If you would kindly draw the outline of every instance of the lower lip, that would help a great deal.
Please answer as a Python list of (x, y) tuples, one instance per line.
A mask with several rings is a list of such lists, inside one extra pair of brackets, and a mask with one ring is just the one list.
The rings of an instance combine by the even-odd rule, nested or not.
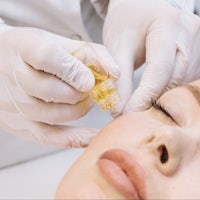
[(103, 158), (100, 158), (98, 162), (98, 165), (100, 170), (108, 181), (123, 195), (128, 199), (140, 200), (139, 196), (134, 185), (131, 182), (127, 176), (124, 172), (116, 163), (111, 160)]

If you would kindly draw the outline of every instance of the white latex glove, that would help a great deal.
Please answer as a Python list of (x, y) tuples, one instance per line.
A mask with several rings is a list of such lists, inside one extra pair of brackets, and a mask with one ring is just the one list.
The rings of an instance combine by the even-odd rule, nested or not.
[[(122, 98), (122, 102), (112, 114), (115, 116), (119, 115), (123, 110), (127, 102), (128, 102), (124, 112), (145, 110), (151, 105), (151, 99), (156, 100), (163, 92), (175, 86), (200, 77), (200, 70), (199, 65), (193, 65), (191, 70), (191, 62), (198, 59), (200, 55), (198, 48), (194, 52), (195, 39), (199, 45), (200, 39), (198, 42), (199, 18), (191, 13), (183, 11), (171, 5), (167, 2), (163, 0), (110, 0), (108, 11), (105, 21), (103, 34), (105, 46), (108, 48), (121, 70), (121, 74), (117, 84), (118, 90)], [(133, 69), (140, 67), (144, 62), (146, 67), (142, 76), (139, 86), (132, 95), (133, 89)]]
[[(76, 41), (66, 38), (41, 30), (33, 28), (14, 28), (6, 26), (0, 30), (0, 113), (0, 128), (17, 136), (38, 142), (48, 144), (69, 147), (83, 147), (87, 145), (92, 137), (97, 133), (97, 130), (92, 128), (83, 128), (60, 125), (61, 123), (75, 120), (82, 117), (89, 111), (93, 104), (93, 100), (88, 96), (88, 92), (94, 85), (94, 77), (90, 70), (80, 61), (70, 55), (82, 46), (85, 42)], [(112, 58), (104, 46), (94, 44), (90, 44), (96, 51), (98, 55), (84, 55), (87, 60), (98, 63), (98, 59), (107, 67), (111, 77), (118, 78), (119, 72)]]

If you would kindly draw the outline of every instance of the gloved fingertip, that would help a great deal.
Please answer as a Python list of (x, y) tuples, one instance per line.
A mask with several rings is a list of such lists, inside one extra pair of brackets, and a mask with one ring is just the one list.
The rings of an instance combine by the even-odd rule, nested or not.
[(95, 80), (94, 76), (90, 70), (88, 69), (86, 70), (82, 73), (81, 73), (79, 77), (76, 78), (79, 80), (77, 80), (75, 85), (76, 89), (80, 90), (82, 92), (87, 92), (93, 88), (95, 84)]
[(92, 128), (81, 128), (78, 132), (78, 134), (73, 136), (72, 140), (67, 140), (67, 142), (66, 146), (72, 148), (84, 148), (88, 146), (92, 140), (97, 134), (99, 131), (99, 130)]
[(145, 88), (140, 89), (142, 88), (137, 88), (132, 95), (125, 107), (123, 113), (134, 112), (144, 111), (144, 110), (148, 109), (151, 105), (152, 100), (152, 96), (156, 96), (154, 95), (149, 93), (148, 90), (143, 89)]
[(117, 65), (113, 65), (112, 70), (109, 72), (113, 79), (114, 78), (115, 80), (119, 79), (120, 75), (120, 71), (118, 66)]
[(99, 131), (99, 130), (92, 128), (88, 128), (87, 131), (88, 132), (83, 134), (86, 136), (87, 134), (87, 140), (84, 140), (80, 141), (80, 147), (87, 147), (95, 137), (98, 133)]
[(151, 99), (150, 101), (142, 99), (143, 98), (135, 98), (133, 96), (126, 106), (123, 112), (125, 115), (125, 113), (134, 112), (138, 112), (146, 110), (151, 106)]
[(111, 116), (114, 118), (118, 117), (119, 115), (120, 117), (121, 112), (114, 110), (111, 111)]
[(116, 109), (112, 109), (111, 111), (111, 115), (114, 119), (115, 118), (121, 115), (123, 111), (124, 105), (123, 103), (119, 103), (115, 108)]

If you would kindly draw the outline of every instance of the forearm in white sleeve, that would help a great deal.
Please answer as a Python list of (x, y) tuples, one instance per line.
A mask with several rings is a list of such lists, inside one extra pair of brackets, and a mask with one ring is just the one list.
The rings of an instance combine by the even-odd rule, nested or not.
[(167, 1), (172, 5), (185, 11), (190, 12), (194, 12), (195, 4), (195, 0), (165, 0)]

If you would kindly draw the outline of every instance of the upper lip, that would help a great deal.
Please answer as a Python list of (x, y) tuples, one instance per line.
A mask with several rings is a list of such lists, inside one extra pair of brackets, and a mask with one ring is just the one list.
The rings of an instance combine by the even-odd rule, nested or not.
[(132, 184), (136, 189), (138, 193), (140, 199), (145, 199), (145, 184), (144, 171), (140, 165), (136, 162), (131, 154), (121, 149), (112, 149), (105, 151), (100, 157), (100, 159), (107, 159), (112, 161), (120, 167), (125, 173)]

